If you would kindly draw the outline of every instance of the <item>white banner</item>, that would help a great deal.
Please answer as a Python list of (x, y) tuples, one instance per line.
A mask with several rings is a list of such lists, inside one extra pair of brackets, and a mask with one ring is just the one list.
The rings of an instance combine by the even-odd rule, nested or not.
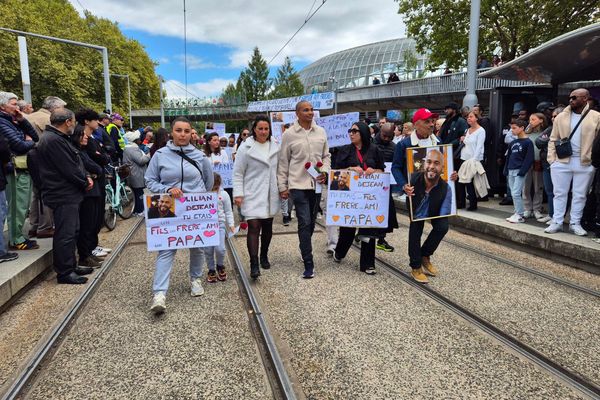
[(327, 207), (326, 225), (332, 226), (386, 228), (388, 224), (390, 178), (388, 173), (376, 173), (369, 175), (360, 175), (355, 172), (347, 170), (331, 170), (330, 174)]
[[(295, 111), (290, 111), (284, 112), (281, 111), (277, 112), (271, 112), (270, 115), (272, 133), (276, 141), (280, 143), (282, 135), (285, 130), (284, 126), (287, 124), (292, 124), (296, 121), (297, 117)], [(315, 109), (313, 118), (316, 119), (320, 117), (320, 112)]]
[(211, 133), (215, 132), (221, 137), (226, 135), (226, 124), (224, 123), (212, 122), (206, 122), (205, 133)]
[(324, 93), (320, 93), (308, 95), (278, 99), (259, 101), (253, 101), (248, 104), (247, 112), (259, 112), (295, 110), (296, 104), (301, 101), (309, 101), (315, 110), (333, 109), (336, 95), (332, 92), (326, 92)]
[(221, 177), (222, 180), (221, 187), (225, 189), (232, 188), (233, 186), (232, 177), (234, 164), (233, 160), (227, 163), (223, 163), (213, 164), (213, 172), (218, 173)]
[(397, 183), (393, 175), (391, 170), (392, 166), (392, 162), (385, 162), (385, 169), (384, 171), (390, 174), (390, 185), (396, 185)]
[(180, 199), (175, 199), (169, 194), (158, 194), (145, 195), (144, 201), (146, 220), (147, 245), (148, 251), (171, 250), (185, 248), (195, 248), (219, 245), (218, 195), (212, 193), (200, 193), (184, 194)]
[(327, 134), (329, 148), (342, 146), (350, 143), (348, 131), (354, 123), (359, 121), (359, 112), (351, 112), (353, 113), (338, 114), (320, 118), (315, 118), (316, 124), (324, 128)]

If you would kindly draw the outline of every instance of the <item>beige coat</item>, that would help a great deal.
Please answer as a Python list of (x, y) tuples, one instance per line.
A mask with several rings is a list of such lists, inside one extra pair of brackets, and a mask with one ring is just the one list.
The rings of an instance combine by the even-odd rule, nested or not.
[(50, 118), (51, 114), (49, 110), (41, 108), (39, 110), (33, 113), (25, 116), (27, 119), (38, 133), (38, 135), (41, 135), (47, 125), (50, 125)]
[(322, 172), (329, 172), (331, 164), (331, 157), (328, 146), (326, 133), (324, 129), (318, 126), (313, 121), (309, 131), (305, 131), (297, 121), (283, 133), (277, 175), (279, 190), (281, 192), (291, 189), (295, 189), (306, 190), (315, 189), (314, 179), (309, 175), (305, 168), (305, 164), (310, 161), (313, 166), (320, 161), (323, 163)]
[[(594, 140), (600, 131), (600, 113), (591, 109), (581, 123), (581, 153), (580, 157), (581, 161), (581, 165), (591, 165), (591, 151)], [(571, 107), (567, 106), (563, 111), (556, 116), (548, 145), (548, 153), (547, 160), (551, 165), (555, 160), (564, 163), (569, 163), (570, 157), (558, 159), (556, 155), (555, 142), (560, 139), (568, 138), (572, 131), (571, 122)], [(581, 113), (585, 113), (589, 106), (588, 104)]]

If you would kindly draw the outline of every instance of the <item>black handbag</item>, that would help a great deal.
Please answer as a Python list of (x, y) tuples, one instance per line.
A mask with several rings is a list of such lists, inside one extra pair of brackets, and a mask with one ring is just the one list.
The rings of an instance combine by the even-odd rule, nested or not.
[(583, 114), (581, 118), (572, 131), (568, 138), (566, 138), (555, 141), (555, 147), (557, 158), (561, 159), (569, 157), (572, 155), (571, 139), (577, 129), (585, 117), (588, 113), (590, 109), (589, 109)]

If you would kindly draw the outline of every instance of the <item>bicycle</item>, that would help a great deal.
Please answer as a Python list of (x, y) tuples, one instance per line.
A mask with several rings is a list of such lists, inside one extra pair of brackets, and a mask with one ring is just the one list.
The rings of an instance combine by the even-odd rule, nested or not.
[[(106, 186), (105, 208), (104, 223), (109, 230), (113, 230), (116, 226), (117, 214), (123, 219), (127, 219), (131, 217), (135, 204), (133, 190), (125, 184), (125, 179), (129, 176), (131, 169), (130, 164), (123, 164), (113, 165), (109, 164), (107, 167), (108, 172), (106, 176), (108, 182)], [(114, 176), (116, 192), (113, 188), (112, 182)], [(112, 168), (112, 175), (110, 171)]]

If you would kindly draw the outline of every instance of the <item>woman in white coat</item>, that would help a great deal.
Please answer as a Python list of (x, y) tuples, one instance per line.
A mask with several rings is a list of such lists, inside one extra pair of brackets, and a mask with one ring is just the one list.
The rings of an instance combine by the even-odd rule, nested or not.
[(260, 266), (265, 269), (271, 268), (268, 258), (268, 251), (272, 235), (273, 217), (280, 211), (280, 201), (276, 175), (278, 159), (279, 145), (272, 139), (270, 122), (266, 116), (258, 115), (253, 123), (250, 137), (240, 145), (237, 151), (233, 174), (233, 194), (235, 203), (241, 210), (248, 223), (247, 246), (250, 257), (251, 271), (251, 276), (254, 280), (260, 276), (258, 249), (260, 236)]

